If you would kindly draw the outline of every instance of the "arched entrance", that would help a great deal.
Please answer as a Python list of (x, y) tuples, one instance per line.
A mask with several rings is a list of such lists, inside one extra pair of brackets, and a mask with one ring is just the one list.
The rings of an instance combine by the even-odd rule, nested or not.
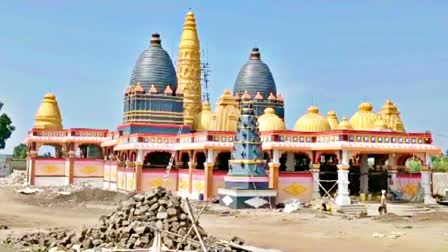
[(231, 156), (231, 153), (229, 152), (222, 152), (218, 154), (215, 161), (215, 166), (217, 170), (221, 170), (226, 171), (229, 169), (229, 160)]
[(321, 180), (320, 183), (323, 187), (320, 187), (320, 192), (322, 196), (325, 195), (325, 191), (323, 189), (324, 187), (326, 191), (328, 191), (331, 195), (335, 194), (337, 190), (337, 186), (335, 184), (338, 179), (337, 168), (338, 161), (337, 160), (337, 155), (333, 153), (330, 153), (326, 154), (322, 154), (320, 157), (320, 170), (319, 179)]
[(169, 161), (171, 157), (171, 153), (168, 152), (156, 151), (155, 152), (151, 152), (146, 155), (144, 159), (144, 163), (143, 167), (146, 168), (166, 168), (169, 163)]
[(309, 157), (306, 153), (294, 153), (294, 171), (307, 171), (310, 169), (310, 165), (311, 161)]
[(197, 152), (195, 156), (195, 159), (197, 163), (196, 168), (197, 169), (202, 169), (203, 171), (204, 167), (204, 162), (206, 162), (206, 156), (204, 152)]

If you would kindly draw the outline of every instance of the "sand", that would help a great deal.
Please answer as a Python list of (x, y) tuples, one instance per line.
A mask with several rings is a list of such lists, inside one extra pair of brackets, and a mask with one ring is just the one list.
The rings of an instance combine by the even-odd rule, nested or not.
[[(328, 215), (304, 209), (297, 213), (288, 214), (264, 209), (235, 211), (230, 210), (217, 206), (213, 206), (200, 217), (201, 224), (210, 234), (223, 239), (229, 239), (235, 235), (241, 237), (250, 245), (265, 248), (277, 249), (290, 252), (302, 251), (311, 252), (315, 251), (378, 252), (388, 251), (399, 252), (423, 251), (428, 252), (443, 252), (448, 251), (448, 230), (447, 225), (448, 213), (431, 213), (409, 218), (398, 217), (392, 214), (378, 218), (347, 219), (339, 215)], [(99, 190), (89, 190), (65, 196), (43, 193), (32, 195), (24, 195), (18, 194), (11, 188), (5, 187), (0, 189), (1, 206), (0, 211), (0, 224), (7, 225), (9, 230), (0, 230), (0, 240), (12, 233), (16, 235), (33, 230), (60, 227), (79, 229), (83, 226), (94, 225), (97, 221), (99, 216), (110, 211), (118, 201), (127, 197), (123, 195)], [(383, 238), (372, 237), (375, 233)], [(0, 251), (11, 251), (1, 247)]]

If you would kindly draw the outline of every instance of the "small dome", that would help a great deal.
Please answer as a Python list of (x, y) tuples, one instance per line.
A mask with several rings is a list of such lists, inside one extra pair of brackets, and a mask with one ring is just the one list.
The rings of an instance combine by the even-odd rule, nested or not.
[(339, 124), (337, 129), (342, 130), (351, 130), (352, 128), (352, 127), (347, 117), (343, 117), (340, 123)]
[(264, 110), (264, 114), (258, 117), (259, 131), (265, 131), (282, 130), (286, 130), (285, 125), (283, 121), (280, 117), (276, 115), (274, 109), (272, 108), (267, 108)]
[(379, 118), (378, 118), (375, 123), (374, 129), (375, 128), (377, 130), (388, 130), (388, 126), (386, 122), (383, 119)]
[(203, 130), (207, 130), (210, 124), (212, 114), (211, 110), (210, 103), (206, 102), (202, 104), (202, 109), (200, 113), (195, 116), (193, 123), (193, 129), (199, 131)]
[(378, 115), (374, 112), (373, 111), (373, 107), (370, 103), (364, 102), (359, 105), (358, 110), (351, 118), (350, 121), (351, 126), (356, 130), (370, 130), (375, 128), (375, 123), (378, 119)]
[(270, 70), (268, 66), (262, 61), (260, 57), (260, 53), (258, 48), (253, 48), (250, 57), (249, 61), (241, 68), (235, 83), (234, 89), (234, 93), (242, 94), (247, 90), (252, 97), (254, 97), (258, 91), (264, 97), (268, 97), (270, 93), (276, 94), (276, 87), (274, 79)]
[(177, 87), (177, 81), (176, 72), (170, 57), (166, 51), (162, 48), (159, 34), (153, 34), (151, 40), (150, 47), (144, 50), (139, 57), (134, 67), (131, 78), (130, 83), (140, 83), (147, 91), (153, 84), (159, 90), (164, 90), (167, 85), (170, 85), (174, 91)]
[(55, 95), (51, 93), (47, 93), (44, 97), (43, 101), (42, 101), (35, 118), (35, 123), (33, 128), (38, 129), (42, 129), (59, 130), (63, 129), (61, 115), (59, 107)]
[(331, 130), (331, 127), (327, 119), (319, 113), (319, 109), (315, 106), (312, 106), (308, 108), (308, 112), (296, 121), (295, 125), (294, 130), (299, 131), (315, 132), (322, 131), (327, 131)]
[(329, 123), (332, 130), (337, 129), (338, 127), (339, 122), (335, 111), (329, 111), (327, 114), (327, 119)]

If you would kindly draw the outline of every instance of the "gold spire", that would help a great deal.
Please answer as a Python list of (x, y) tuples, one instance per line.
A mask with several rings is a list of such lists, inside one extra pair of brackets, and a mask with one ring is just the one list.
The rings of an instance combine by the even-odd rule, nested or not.
[(315, 106), (311, 106), (308, 108), (308, 112), (297, 120), (294, 127), (294, 130), (299, 131), (316, 132), (323, 131), (327, 131), (331, 130), (330, 124), (326, 118), (320, 114), (319, 113), (319, 108)]
[(264, 110), (264, 114), (258, 117), (259, 130), (262, 131), (282, 130), (286, 130), (285, 125), (283, 121), (280, 117), (276, 115), (274, 109), (270, 107), (269, 107)]
[(201, 85), (200, 81), (201, 77), (200, 58), (200, 45), (197, 32), (195, 18), (193, 12), (188, 12), (185, 19), (184, 26), (179, 46), (177, 66), (177, 70), (178, 86), (183, 89), (184, 97), (184, 124), (189, 125), (193, 125), (194, 116), (201, 111)]
[(220, 98), (217, 104), (215, 111), (212, 115), (209, 127), (208, 128), (209, 130), (220, 131), (236, 131), (238, 126), (238, 120), (240, 116), (239, 106), (235, 99), (230, 90), (225, 90), (224, 94)]
[(207, 130), (210, 124), (212, 114), (211, 110), (210, 103), (206, 102), (202, 104), (202, 111), (194, 117), (193, 129), (197, 131), (206, 130)]
[(337, 129), (338, 127), (339, 122), (335, 111), (329, 111), (327, 114), (327, 119), (329, 123), (332, 130)]
[(387, 100), (385, 104), (382, 107), (380, 113), (381, 117), (386, 123), (388, 128), (391, 129), (395, 130), (397, 119), (399, 122), (399, 131), (403, 131), (404, 133), (404, 126), (402, 121), (400, 117), (400, 113), (397, 107), (391, 100)]
[(56, 98), (54, 94), (49, 93), (45, 95), (45, 96), (40, 106), (36, 115), (35, 120), (34, 128), (39, 129), (44, 129), (59, 130), (63, 129), (61, 115)]

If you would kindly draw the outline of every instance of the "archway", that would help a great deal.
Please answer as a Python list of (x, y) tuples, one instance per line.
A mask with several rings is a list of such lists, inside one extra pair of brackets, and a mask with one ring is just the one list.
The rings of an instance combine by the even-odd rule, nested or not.
[(195, 156), (196, 164), (197, 162), (196, 169), (204, 169), (204, 163), (206, 160), (206, 156), (204, 152), (197, 152)]
[(231, 153), (229, 152), (220, 152), (217, 156), (215, 162), (215, 166), (217, 169), (218, 170), (222, 170), (227, 171), (229, 168), (229, 160), (231, 156)]
[(143, 167), (146, 168), (166, 168), (169, 163), (169, 161), (171, 157), (171, 153), (167, 152), (157, 151), (153, 152), (151, 152), (147, 153), (144, 159), (144, 163)]
[(279, 169), (281, 171), (286, 171), (287, 169), (286, 162), (287, 164), (287, 155), (288, 154), (284, 153), (280, 156), (279, 161), (280, 164)]
[(335, 194), (337, 190), (337, 186), (335, 186), (336, 181), (338, 180), (337, 167), (338, 160), (337, 159), (337, 155), (333, 153), (329, 153), (325, 154), (321, 154), (319, 159), (320, 163), (320, 168), (319, 179), (323, 181), (320, 182), (323, 188), (321, 188), (320, 187), (320, 191), (321, 195), (325, 195), (325, 191), (323, 189), (324, 187), (326, 191), (333, 195)]
[(189, 164), (188, 164), (190, 160), (189, 153), (185, 152), (184, 151), (181, 155), (180, 160), (182, 167), (180, 168), (185, 169), (189, 169)]
[(50, 144), (44, 144), (39, 147), (38, 151), (37, 156), (43, 158), (63, 158), (63, 149), (62, 145), (58, 144), (54, 144), (48, 143)]
[(294, 171), (308, 171), (310, 168), (311, 159), (309, 157), (306, 153), (294, 153), (294, 161), (295, 159)]

